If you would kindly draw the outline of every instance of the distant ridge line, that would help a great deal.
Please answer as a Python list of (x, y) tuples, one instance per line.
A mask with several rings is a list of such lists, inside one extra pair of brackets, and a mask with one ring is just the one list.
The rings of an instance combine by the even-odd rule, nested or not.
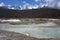
[(21, 10), (14, 10), (2, 7), (0, 7), (0, 18), (8, 18), (6, 19), (13, 18), (53, 18), (60, 19), (60, 9), (48, 8), (43, 8), (33, 9)]

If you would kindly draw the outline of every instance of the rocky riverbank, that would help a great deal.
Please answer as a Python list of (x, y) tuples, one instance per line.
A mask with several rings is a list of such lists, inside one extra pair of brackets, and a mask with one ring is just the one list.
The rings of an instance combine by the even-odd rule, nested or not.
[(12, 32), (11, 32), (0, 30), (0, 40), (60, 40), (59, 38), (50, 38), (46, 39), (46, 38), (39, 39), (32, 37), (27, 36), (23, 34)]
[(39, 40), (39, 39), (27, 36), (23, 34), (12, 32), (11, 32), (0, 30), (0, 40)]

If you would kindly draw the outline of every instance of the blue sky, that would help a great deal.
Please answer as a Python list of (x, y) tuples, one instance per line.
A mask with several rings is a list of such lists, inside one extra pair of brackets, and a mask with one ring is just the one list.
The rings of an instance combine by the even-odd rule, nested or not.
[(24, 5), (24, 2), (26, 2), (32, 5), (33, 5), (38, 2), (35, 2), (35, 0), (0, 0), (0, 4), (2, 2), (7, 5), (17, 5), (15, 4), (20, 5)]
[[(14, 6), (14, 5), (18, 5), (18, 6), (24, 6), (25, 4), (29, 4), (29, 7), (31, 5), (31, 6), (34, 6), (35, 5), (37, 7), (37, 4), (38, 6), (43, 6), (43, 3), (46, 6), (54, 7), (55, 5), (56, 4), (57, 7), (59, 6), (60, 7), (60, 0), (0, 0), (0, 7), (1, 5), (11, 5)], [(40, 5), (40, 2), (42, 5)], [(57, 3), (57, 4), (56, 3)]]
[(25, 3), (23, 2), (29, 3), (31, 5), (39, 5), (41, 3), (45, 3), (45, 1), (43, 0), (40, 2), (40, 0), (0, 0), (0, 4), (2, 2), (7, 5), (24, 5)]

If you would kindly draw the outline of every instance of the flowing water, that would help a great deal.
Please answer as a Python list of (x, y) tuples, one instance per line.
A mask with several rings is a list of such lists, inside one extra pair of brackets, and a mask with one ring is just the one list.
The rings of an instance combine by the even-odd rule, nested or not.
[(4, 30), (9, 31), (20, 33), (25, 34), (25, 35), (34, 37), (39, 38), (57, 38), (55, 37), (60, 38), (60, 27), (59, 23), (60, 25), (60, 20), (57, 21), (49, 21), (42, 23), (37, 23), (39, 24), (34, 23), (30, 24), (22, 24), (16, 25), (12, 25), (8, 23), (6, 23), (0, 24), (0, 29)]

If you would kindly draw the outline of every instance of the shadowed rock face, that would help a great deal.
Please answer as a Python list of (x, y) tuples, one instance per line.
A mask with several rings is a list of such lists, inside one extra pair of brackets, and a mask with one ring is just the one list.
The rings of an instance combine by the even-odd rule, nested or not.
[(13, 10), (1, 7), (0, 8), (0, 18), (60, 18), (60, 10), (58, 9), (46, 8), (33, 9), (25, 10)]

